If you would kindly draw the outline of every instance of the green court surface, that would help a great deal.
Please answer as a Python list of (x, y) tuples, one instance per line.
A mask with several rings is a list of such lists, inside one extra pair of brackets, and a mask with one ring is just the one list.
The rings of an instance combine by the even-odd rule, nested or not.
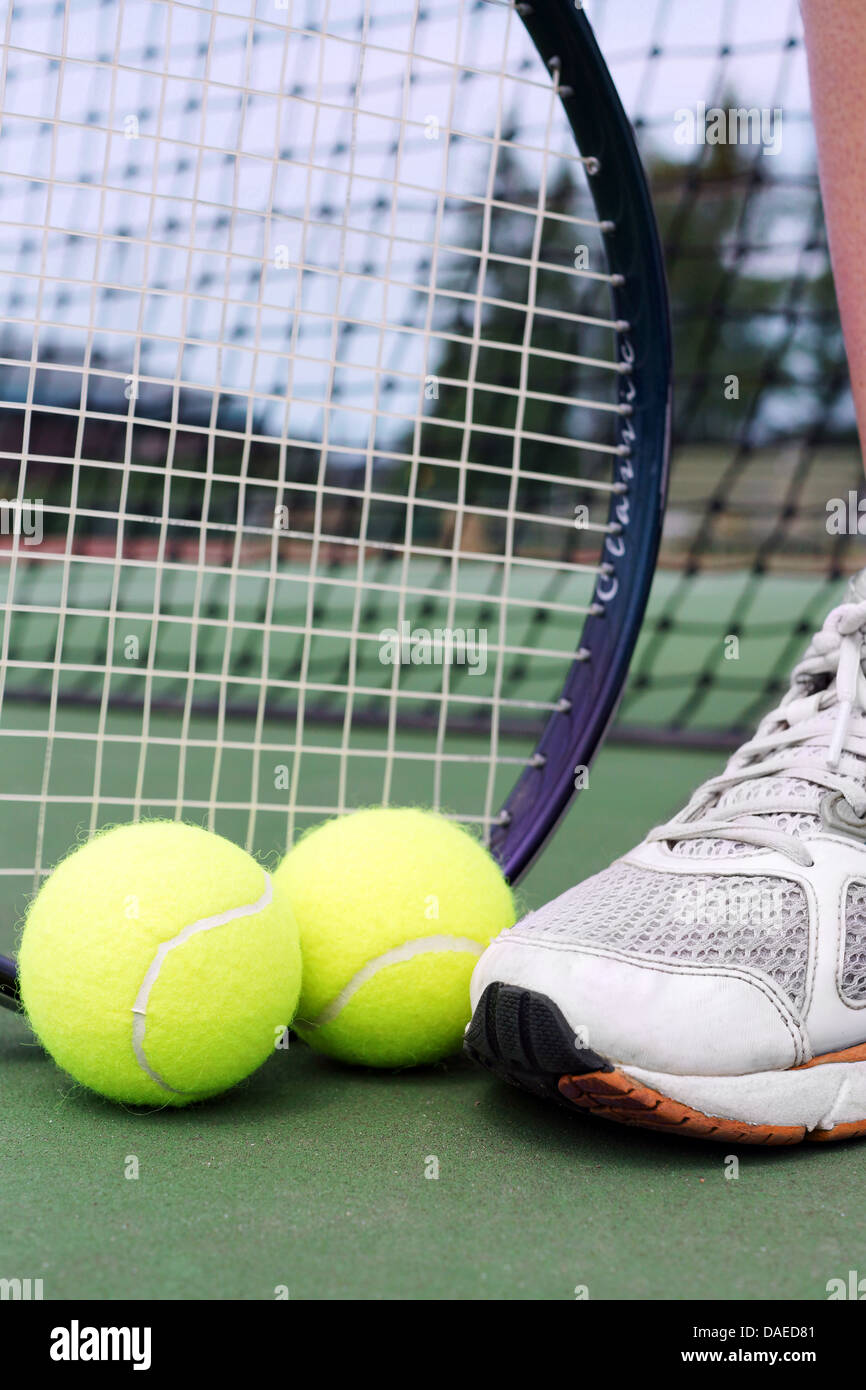
[[(0, 1013), (0, 1203), (6, 1214), (0, 1246), (0, 1276), (43, 1279), (45, 1298), (271, 1300), (284, 1285), (293, 1299), (571, 1299), (584, 1287), (591, 1299), (825, 1299), (827, 1280), (866, 1269), (866, 1146), (853, 1143), (735, 1152), (739, 1174), (727, 1147), (637, 1132), (564, 1112), (500, 1084), (465, 1062), (403, 1074), (361, 1072), (318, 1059), (297, 1042), (243, 1086), (217, 1101), (182, 1111), (131, 1113), (74, 1088), (42, 1053), (19, 1018)], [(603, 865), (671, 811), (719, 761), (714, 755), (613, 747), (603, 753), (577, 806), (521, 889), (526, 905), (536, 904)], [(0, 948), (13, 945), (5, 917)]]

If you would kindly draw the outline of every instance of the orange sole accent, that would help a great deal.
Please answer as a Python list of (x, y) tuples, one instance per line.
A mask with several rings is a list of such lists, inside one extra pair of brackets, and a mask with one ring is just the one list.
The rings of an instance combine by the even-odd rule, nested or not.
[[(563, 1097), (587, 1112), (618, 1123), (718, 1142), (772, 1146), (789, 1146), (805, 1141), (830, 1142), (866, 1136), (866, 1120), (837, 1125), (829, 1130), (807, 1131), (805, 1126), (753, 1125), (727, 1118), (707, 1115), (645, 1086), (620, 1070), (560, 1077), (558, 1088)], [(855, 1061), (866, 1060), (866, 1045), (860, 1045), (847, 1051), (825, 1055), (792, 1070), (799, 1070), (839, 1060)]]
[(834, 1062), (850, 1062), (866, 1060), (866, 1042), (844, 1050), (821, 1055), (791, 1070), (802, 1070)]

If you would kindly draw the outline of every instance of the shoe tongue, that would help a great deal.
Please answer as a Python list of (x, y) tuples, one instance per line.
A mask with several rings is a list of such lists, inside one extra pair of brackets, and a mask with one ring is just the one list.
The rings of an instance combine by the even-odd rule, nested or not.
[(849, 578), (845, 598), (845, 602), (857, 603), (866, 601), (866, 567)]

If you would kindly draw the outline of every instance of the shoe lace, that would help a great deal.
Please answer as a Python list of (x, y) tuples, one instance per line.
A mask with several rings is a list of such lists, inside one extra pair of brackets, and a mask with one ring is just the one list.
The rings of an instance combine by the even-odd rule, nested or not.
[[(649, 834), (649, 840), (671, 842), (698, 838), (731, 839), (761, 848), (776, 849), (808, 867), (813, 861), (805, 844), (791, 832), (768, 825), (759, 815), (744, 814), (735, 793), (759, 779), (788, 776), (840, 795), (846, 801), (854, 818), (866, 824), (866, 779), (863, 771), (866, 754), (866, 677), (863, 672), (866, 638), (866, 602), (847, 602), (832, 610), (793, 672), (789, 689), (778, 706), (762, 720), (753, 738), (739, 748), (720, 775), (704, 783), (681, 813)], [(728, 804), (723, 811), (715, 805), (724, 792)]]

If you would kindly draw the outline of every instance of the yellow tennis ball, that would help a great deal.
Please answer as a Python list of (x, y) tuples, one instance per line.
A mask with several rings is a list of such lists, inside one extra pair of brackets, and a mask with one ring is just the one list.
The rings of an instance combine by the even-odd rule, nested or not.
[(413, 809), (377, 808), (331, 820), (307, 833), (292, 849), (275, 874), (276, 882), (287, 890), (300, 931), (303, 966), (302, 992), (294, 1028), (313, 1048), (345, 1061), (380, 1067), (398, 1067), (435, 1062), (459, 1050), (470, 1012), (469, 980), (476, 961), (492, 937), (515, 922), (513, 895), (494, 859), (473, 835), (440, 814)]
[(64, 859), (45, 882), (28, 911), (19, 957), (21, 996), (34, 1030), (56, 1062), (82, 1084), (116, 1101), (148, 1105), (183, 1105), (215, 1095), (240, 1081), (265, 1061), (292, 1018), (300, 987), (300, 956), (297, 930), (285, 892), (248, 853), (225, 839), (200, 828), (176, 822), (156, 821), (118, 827), (100, 834)]

